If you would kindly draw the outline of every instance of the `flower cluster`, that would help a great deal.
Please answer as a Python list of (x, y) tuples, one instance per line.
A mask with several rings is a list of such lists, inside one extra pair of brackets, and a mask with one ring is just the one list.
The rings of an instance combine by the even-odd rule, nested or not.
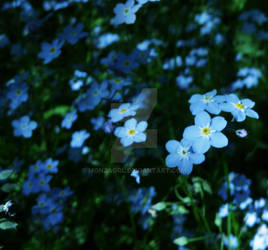
[(221, 111), (230, 112), (233, 116), (233, 120), (240, 122), (244, 121), (247, 116), (258, 119), (258, 115), (252, 108), (254, 107), (255, 103), (249, 99), (245, 99), (239, 100), (235, 94), (223, 95), (217, 95), (216, 89), (203, 95), (199, 94), (195, 94), (189, 99), (191, 113), (195, 116), (195, 124), (186, 128), (183, 133), (183, 138), (181, 142), (175, 140), (171, 140), (166, 143), (166, 148), (169, 154), (166, 158), (166, 165), (171, 168), (177, 167), (181, 173), (187, 175), (191, 173), (194, 164), (201, 164), (205, 159), (204, 153), (208, 151), (211, 146), (217, 148), (222, 148), (228, 146), (228, 139), (221, 131), (226, 127), (227, 123), (224, 117), (220, 116), (211, 117), (208, 112), (214, 115), (218, 115)]

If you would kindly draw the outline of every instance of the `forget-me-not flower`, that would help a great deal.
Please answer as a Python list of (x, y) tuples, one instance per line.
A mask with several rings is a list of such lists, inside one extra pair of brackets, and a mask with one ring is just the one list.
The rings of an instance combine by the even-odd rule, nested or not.
[(171, 168), (176, 167), (177, 167), (181, 174), (187, 175), (191, 173), (193, 168), (193, 164), (201, 164), (205, 159), (205, 158), (204, 154), (198, 153), (193, 152), (192, 147), (191, 149), (192, 143), (186, 139), (182, 139), (180, 143), (176, 140), (169, 140), (166, 144), (166, 148), (169, 153), (169, 154), (166, 158), (166, 165)]
[(221, 148), (227, 146), (228, 140), (226, 136), (220, 132), (227, 126), (227, 122), (222, 116), (217, 116), (212, 119), (207, 112), (204, 111), (197, 114), (195, 118), (195, 125), (185, 128), (183, 135), (184, 138), (189, 140), (193, 142), (193, 145), (192, 145), (194, 152), (200, 153), (204, 153), (208, 151), (211, 145), (212, 146), (217, 148)]
[(25, 137), (26, 138), (30, 138), (32, 135), (32, 131), (37, 128), (37, 123), (34, 121), (30, 121), (30, 120), (29, 116), (23, 116), (18, 120), (14, 120), (12, 121), (12, 125), (14, 128), (14, 136), (18, 137), (21, 136)]
[(117, 127), (114, 132), (115, 136), (119, 137), (120, 139), (121, 144), (125, 147), (129, 146), (135, 142), (138, 143), (147, 141), (146, 140), (146, 135), (144, 132), (146, 129), (148, 124), (146, 121), (142, 121), (138, 123), (137, 124), (137, 120), (135, 118), (131, 118), (125, 122), (124, 127)]

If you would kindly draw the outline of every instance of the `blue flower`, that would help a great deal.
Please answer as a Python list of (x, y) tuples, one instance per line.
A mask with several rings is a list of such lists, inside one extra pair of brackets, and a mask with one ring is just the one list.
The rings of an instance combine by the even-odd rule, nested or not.
[(138, 183), (139, 185), (140, 181), (139, 171), (134, 169), (131, 173), (131, 176), (135, 178), (137, 183)]
[(44, 167), (43, 168), (44, 163), (39, 160), (35, 163), (36, 164), (30, 166), (29, 169), (28, 176), (30, 179), (36, 177), (36, 175), (43, 171)]
[(110, 45), (119, 40), (119, 36), (120, 35), (111, 33), (107, 33), (102, 35), (97, 39), (96, 44), (97, 48), (104, 48)]
[(30, 138), (32, 135), (32, 131), (37, 128), (37, 123), (34, 121), (30, 121), (30, 120), (29, 116), (23, 116), (18, 120), (14, 120), (12, 121), (12, 125), (14, 128), (14, 136), (18, 137), (21, 136), (25, 137), (26, 138)]
[(108, 83), (104, 81), (99, 85), (98, 83), (94, 82), (85, 94), (79, 99), (77, 103), (79, 111), (82, 112), (86, 111), (87, 110), (92, 110), (101, 102), (102, 98), (108, 97), (109, 93), (109, 92), (107, 89)]
[(224, 134), (220, 132), (227, 126), (227, 122), (222, 116), (217, 116), (212, 119), (207, 112), (204, 111), (197, 114), (195, 118), (195, 125), (185, 128), (183, 135), (184, 138), (189, 140), (193, 142), (192, 146), (195, 153), (204, 153), (208, 151), (211, 145), (212, 146), (217, 148), (221, 148), (227, 146), (228, 142), (227, 138)]
[(237, 249), (237, 248), (239, 245), (237, 237), (231, 234), (229, 236), (225, 236), (224, 241), (224, 245), (230, 248), (231, 249)]
[(131, 85), (131, 81), (129, 79), (125, 79), (121, 77), (116, 77), (109, 81), (110, 83), (112, 92), (119, 90), (121, 90), (123, 87)]
[(104, 117), (100, 116), (101, 117), (93, 118), (90, 120), (93, 125), (93, 129), (96, 130), (97, 130), (103, 127), (105, 121)]
[(52, 178), (52, 176), (50, 175), (46, 175), (46, 174), (41, 172), (38, 176), (36, 180), (36, 184), (37, 186), (35, 192), (49, 192), (50, 190), (50, 188), (49, 183)]
[(193, 164), (200, 164), (204, 162), (205, 158), (204, 154), (197, 153), (193, 152), (192, 147), (191, 149), (192, 144), (190, 141), (183, 139), (180, 143), (176, 140), (169, 140), (166, 144), (166, 148), (169, 153), (169, 154), (166, 158), (166, 165), (171, 168), (176, 167), (177, 167), (181, 174), (188, 175), (192, 172), (193, 166)]
[(115, 16), (112, 20), (112, 23), (116, 25), (124, 23), (128, 24), (132, 24), (134, 23), (136, 19), (136, 15), (135, 14), (137, 10), (138, 10), (136, 6), (134, 6), (135, 2), (134, 0), (128, 0), (125, 4), (119, 3), (115, 6), (113, 10), (115, 14)]
[(59, 162), (58, 160), (53, 160), (52, 158), (48, 158), (42, 165), (42, 168), (41, 169), (46, 173), (57, 173), (58, 171), (58, 167), (57, 169)]
[(137, 68), (138, 66), (138, 64), (136, 60), (136, 57), (132, 55), (126, 55), (122, 53), (119, 53), (117, 56), (116, 64), (114, 65), (116, 69), (121, 71), (126, 74), (130, 73), (132, 70)]
[(86, 130), (82, 130), (80, 131), (74, 132), (72, 136), (72, 139), (70, 144), (72, 148), (80, 148), (84, 143), (86, 139), (90, 137), (90, 133), (86, 133), (88, 132)]
[(179, 88), (183, 89), (187, 89), (189, 87), (191, 82), (193, 81), (193, 77), (191, 76), (186, 76), (182, 74), (180, 75), (176, 78), (176, 82)]
[(56, 39), (52, 41), (52, 44), (46, 43), (47, 42), (42, 43), (42, 50), (38, 55), (39, 58), (44, 59), (44, 64), (46, 64), (52, 61), (53, 59), (58, 57), (61, 53), (61, 48), (64, 43), (65, 42), (58, 39)]
[(83, 24), (79, 23), (75, 26), (73, 26), (69, 25), (64, 28), (63, 33), (59, 35), (60, 38), (67, 41), (68, 42), (73, 45), (78, 42), (79, 39), (87, 36), (88, 34), (87, 32), (83, 32)]
[(212, 114), (218, 114), (221, 112), (220, 103), (221, 100), (220, 96), (216, 96), (217, 91), (215, 90), (213, 90), (203, 95), (200, 94), (196, 94), (191, 97), (189, 101), (190, 105), (190, 109), (193, 115), (195, 115), (202, 111), (206, 110), (207, 111)]
[(70, 113), (67, 113), (62, 121), (61, 126), (63, 128), (70, 129), (73, 123), (77, 118), (78, 117), (77, 114), (76, 110), (74, 110)]
[(134, 116), (136, 113), (137, 105), (129, 104), (131, 103), (127, 103), (125, 104), (121, 104), (119, 108), (113, 109), (109, 112), (108, 117), (112, 119), (110, 120), (113, 122), (117, 122), (125, 118), (126, 117), (130, 116)]
[(22, 103), (28, 100), (28, 85), (24, 83), (19, 82), (15, 82), (8, 86), (7, 98), (11, 101), (10, 106), (11, 109), (14, 110)]
[(114, 132), (115, 136), (119, 137), (120, 139), (121, 144), (125, 147), (129, 146), (135, 142), (138, 143), (147, 141), (146, 140), (146, 135), (147, 134), (143, 133), (146, 129), (148, 124), (144, 121), (142, 121), (137, 124), (137, 120), (135, 118), (131, 118), (125, 122), (124, 127), (117, 127)]
[(234, 118), (237, 122), (241, 122), (245, 120), (246, 118), (246, 116), (257, 119), (259, 118), (259, 115), (253, 110), (252, 109), (256, 103), (251, 100), (246, 98), (246, 99), (239, 100), (239, 98), (234, 94), (230, 94), (225, 96), (225, 102), (221, 104), (221, 109), (226, 112), (230, 112), (233, 116)]

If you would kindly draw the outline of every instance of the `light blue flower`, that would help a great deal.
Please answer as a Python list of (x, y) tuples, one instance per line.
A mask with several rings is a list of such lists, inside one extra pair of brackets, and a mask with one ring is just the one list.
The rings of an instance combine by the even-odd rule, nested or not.
[(253, 227), (256, 223), (259, 223), (260, 219), (258, 217), (257, 213), (253, 211), (251, 212), (247, 212), (245, 217), (244, 218), (245, 225), (249, 227)]
[(252, 109), (256, 103), (251, 100), (247, 98), (245, 99), (239, 100), (239, 98), (234, 94), (230, 94), (225, 96), (225, 102), (221, 104), (221, 109), (226, 112), (230, 112), (232, 114), (234, 118), (237, 122), (241, 122), (245, 120), (246, 118), (246, 116), (257, 119), (259, 118), (259, 115), (253, 110)]
[(29, 116), (23, 116), (18, 120), (14, 120), (12, 121), (12, 125), (14, 128), (14, 136), (18, 137), (21, 136), (25, 137), (26, 138), (30, 138), (32, 135), (32, 131), (37, 128), (37, 123), (34, 121), (30, 121), (30, 120)]
[(193, 152), (192, 147), (191, 148), (192, 144), (189, 140), (184, 139), (179, 142), (176, 140), (169, 140), (166, 144), (166, 148), (169, 153), (169, 155), (167, 156), (165, 161), (167, 166), (171, 168), (177, 167), (181, 174), (188, 175), (192, 172), (193, 166), (193, 164), (200, 164), (205, 160), (205, 156), (202, 154)]
[(103, 127), (105, 121), (104, 117), (100, 116), (101, 117), (93, 118), (90, 120), (93, 125), (93, 129), (96, 130), (97, 130)]
[(190, 105), (190, 109), (193, 115), (195, 115), (202, 111), (206, 110), (207, 111), (212, 114), (218, 114), (221, 112), (220, 103), (222, 99), (221, 96), (216, 96), (217, 92), (216, 90), (213, 90), (203, 95), (199, 94), (195, 94), (191, 97), (189, 101)]
[(136, 113), (137, 105), (129, 104), (131, 103), (128, 103), (120, 105), (120, 107), (116, 109), (112, 109), (109, 113), (108, 115), (112, 122), (117, 122), (125, 118), (126, 117), (130, 116), (134, 116)]
[(77, 118), (78, 117), (77, 114), (76, 110), (74, 110), (71, 112), (66, 114), (63, 120), (62, 119), (61, 127), (64, 128), (69, 129), (71, 128), (73, 123)]
[(181, 74), (182, 75), (179, 75), (176, 79), (177, 86), (182, 89), (186, 89), (189, 88), (191, 82), (193, 81), (193, 77), (191, 76), (189, 76)]
[(85, 130), (80, 130), (82, 131), (77, 131), (73, 133), (71, 142), (70, 144), (72, 148), (80, 148), (84, 143), (86, 139), (90, 137), (90, 133), (86, 133), (88, 132)]
[(138, 123), (137, 124), (137, 120), (135, 118), (131, 118), (125, 122), (124, 127), (117, 127), (114, 132), (115, 136), (119, 137), (120, 139), (121, 144), (125, 147), (129, 146), (135, 142), (138, 143), (147, 141), (146, 140), (146, 135), (144, 132), (146, 129), (148, 125), (149, 124), (145, 121), (142, 121)]
[(237, 237), (231, 234), (229, 236), (225, 236), (224, 238), (224, 242), (225, 246), (229, 247), (231, 249), (237, 249), (238, 245), (239, 246)]
[(139, 171), (134, 169), (131, 173), (131, 176), (135, 178), (137, 183), (140, 184), (140, 180)]
[(119, 3), (115, 6), (114, 10), (115, 16), (112, 20), (112, 23), (116, 25), (124, 23), (128, 24), (132, 24), (135, 22), (136, 18), (135, 12), (136, 13), (138, 9), (137, 6), (134, 6), (135, 2), (134, 0), (128, 0), (125, 4)]
[(224, 134), (220, 132), (227, 126), (227, 122), (222, 116), (217, 116), (212, 119), (207, 112), (204, 111), (197, 114), (195, 118), (195, 125), (185, 128), (183, 135), (184, 138), (189, 140), (193, 142), (192, 146), (195, 153), (204, 153), (208, 151), (211, 145), (212, 146), (217, 148), (221, 148), (227, 146), (228, 142), (227, 138)]
[(64, 43), (65, 42), (58, 39), (56, 39), (52, 41), (52, 44), (46, 43), (47, 42), (42, 43), (42, 50), (38, 55), (39, 58), (44, 59), (44, 64), (46, 64), (52, 61), (53, 59), (58, 57), (61, 53), (61, 48)]

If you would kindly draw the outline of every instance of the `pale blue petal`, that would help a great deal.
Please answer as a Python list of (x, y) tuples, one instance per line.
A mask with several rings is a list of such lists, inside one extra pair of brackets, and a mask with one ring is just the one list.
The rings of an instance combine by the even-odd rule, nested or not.
[(227, 146), (228, 144), (228, 139), (225, 135), (220, 132), (216, 132), (211, 135), (210, 140), (212, 146), (217, 148), (221, 148)]
[(201, 136), (201, 132), (199, 127), (195, 126), (188, 126), (190, 127), (186, 127), (183, 134), (183, 138), (190, 140), (193, 140)]
[(234, 106), (230, 103), (224, 103), (220, 104), (220, 109), (221, 107), (222, 111), (229, 112), (233, 112), (234, 108)]
[(209, 125), (211, 120), (210, 116), (207, 112), (203, 111), (205, 112), (201, 112), (196, 115), (195, 120), (195, 125), (203, 127)]
[(209, 139), (204, 138), (200, 138), (200, 139), (194, 141), (193, 145), (192, 147), (194, 152), (204, 154), (202, 153), (206, 153), (209, 150), (210, 146)]
[(241, 122), (245, 120), (246, 118), (246, 114), (243, 112), (239, 110), (240, 111), (238, 111), (234, 113), (233, 114), (233, 115), (235, 118), (237, 122)]
[(191, 97), (189, 101), (189, 103), (192, 103), (201, 101), (203, 97), (201, 94), (195, 94), (192, 96)]
[(133, 141), (138, 143), (141, 142), (145, 142), (146, 140), (146, 134), (142, 133), (140, 133), (136, 134), (133, 138)]
[(259, 117), (258, 113), (251, 109), (247, 109), (249, 110), (246, 110), (246, 115), (252, 118), (259, 119)]
[(140, 121), (142, 122), (139, 122), (136, 128), (136, 130), (140, 132), (144, 132), (146, 129), (148, 125), (149, 124), (145, 121)]
[(226, 100), (227, 102), (238, 103), (239, 101), (239, 97), (238, 99), (237, 95), (233, 94), (228, 94), (230, 95), (226, 95)]
[(244, 107), (245, 106), (249, 108), (253, 108), (255, 104), (256, 103), (251, 100), (247, 98), (242, 100), (241, 99), (241, 103)]
[(126, 121), (124, 126), (126, 127), (124, 128), (131, 129), (135, 129), (137, 124), (137, 120), (134, 118), (132, 118)]
[(178, 168), (180, 173), (184, 175), (188, 175), (192, 172), (193, 166), (193, 164), (188, 160), (183, 160), (179, 162)]
[(216, 95), (217, 93), (216, 89), (215, 89), (211, 91), (206, 93), (205, 96), (207, 96), (212, 97)]
[(209, 113), (217, 115), (218, 114), (219, 114), (221, 110), (219, 105), (217, 104), (219, 103), (214, 102), (210, 102), (209, 104), (208, 102), (206, 109)]
[(180, 145), (180, 143), (176, 140), (169, 140), (166, 144), (165, 146), (167, 151), (170, 153), (175, 153)]
[(223, 130), (226, 126), (227, 125), (227, 121), (222, 117), (220, 116), (216, 116), (218, 117), (214, 117), (211, 122), (211, 129), (218, 131), (219, 131)]
[(120, 139), (121, 144), (125, 147), (126, 147), (132, 144), (133, 142), (133, 138), (131, 137), (124, 137)]
[(204, 154), (194, 153), (190, 155), (190, 158), (193, 164), (202, 164), (200, 163), (204, 162), (205, 158), (205, 155)]
[(173, 168), (174, 167), (178, 166), (179, 159), (180, 159), (178, 154), (169, 154), (166, 158), (165, 160), (167, 167)]
[(197, 103), (192, 103), (190, 106), (190, 111), (191, 111), (193, 115), (195, 115), (201, 112), (206, 108), (206, 104), (202, 102), (195, 102)]

